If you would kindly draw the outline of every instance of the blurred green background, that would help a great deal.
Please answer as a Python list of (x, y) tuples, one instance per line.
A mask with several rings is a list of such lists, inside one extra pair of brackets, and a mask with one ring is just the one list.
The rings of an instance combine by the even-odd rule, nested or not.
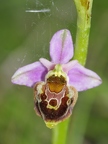
[[(53, 34), (57, 31), (61, 29), (67, 28), (71, 31), (74, 43), (75, 43), (76, 29), (76, 11), (75, 6), (72, 0), (29, 0), (12, 0), (9, 1), (5, 0), (0, 1), (0, 144), (51, 144), (51, 130), (46, 127), (42, 119), (35, 114), (33, 107), (34, 107), (33, 96), (33, 89), (22, 86), (14, 85), (11, 82), (11, 77), (16, 70), (20, 67), (38, 60), (41, 57), (45, 57), (49, 59), (49, 42)], [(106, 0), (102, 1), (94, 0), (93, 6), (92, 17), (92, 24), (90, 36), (88, 55), (87, 60), (86, 67), (98, 73), (103, 80), (103, 83), (99, 87), (86, 91), (79, 93), (79, 98), (72, 115), (68, 133), (68, 137), (67, 144), (108, 144), (108, 79), (108, 35), (108, 1)], [(50, 9), (50, 12), (34, 13), (29, 13), (24, 11), (32, 9), (37, 10)]]

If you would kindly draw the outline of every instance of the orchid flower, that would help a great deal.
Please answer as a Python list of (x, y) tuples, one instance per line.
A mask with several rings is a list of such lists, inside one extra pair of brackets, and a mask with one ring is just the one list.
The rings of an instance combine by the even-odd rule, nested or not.
[(48, 60), (44, 58), (40, 58), (39, 61), (33, 63), (20, 68), (16, 71), (12, 78), (12, 83), (16, 84), (23, 85), (34, 88), (34, 96), (35, 108), (36, 114), (42, 117), (48, 127), (51, 128), (55, 126), (55, 125), (69, 117), (72, 113), (72, 110), (77, 100), (78, 95), (78, 91), (83, 91), (97, 86), (101, 84), (101, 78), (94, 72), (84, 67), (76, 60), (74, 60), (70, 61), (70, 60), (73, 56), (74, 52), (72, 38), (70, 33), (69, 30), (65, 29), (59, 31), (55, 33), (50, 42), (50, 53), (51, 61)]

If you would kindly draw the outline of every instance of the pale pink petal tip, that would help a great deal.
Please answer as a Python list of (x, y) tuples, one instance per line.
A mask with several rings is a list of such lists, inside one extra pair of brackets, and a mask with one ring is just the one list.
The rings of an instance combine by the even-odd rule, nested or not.
[(36, 82), (44, 80), (43, 81), (45, 80), (45, 76), (47, 72), (47, 70), (40, 62), (36, 62), (25, 66), (18, 69), (12, 77), (12, 83), (16, 84), (23, 85), (30, 87), (32, 87)]
[(69, 80), (70, 85), (72, 85), (79, 91), (83, 91), (97, 86), (101, 84), (102, 82), (101, 78), (94, 72), (88, 69), (87, 69), (78, 63), (76, 65), (75, 64), (73, 68), (72, 66), (72, 69), (68, 72)]
[(64, 64), (68, 62), (73, 56), (73, 44), (71, 34), (69, 30), (65, 29), (63, 30), (61, 30), (55, 33), (52, 38), (50, 42), (50, 54), (52, 61), (53, 62), (57, 64), (57, 63)]

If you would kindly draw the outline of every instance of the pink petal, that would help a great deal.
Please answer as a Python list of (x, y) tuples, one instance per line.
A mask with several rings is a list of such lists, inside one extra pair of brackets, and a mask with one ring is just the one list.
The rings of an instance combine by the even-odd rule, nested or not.
[(39, 61), (49, 70), (47, 71), (54, 69), (55, 65), (55, 64), (44, 58), (40, 58)]
[(66, 64), (62, 64), (62, 67), (64, 72), (68, 73), (68, 71), (72, 69), (78, 62), (77, 60), (73, 60), (71, 61)]
[(69, 80), (69, 84), (73, 86), (79, 91), (81, 91), (89, 89), (97, 86), (101, 84), (102, 82), (101, 78), (94, 72), (90, 70), (85, 68), (81, 65), (78, 63), (76, 65), (75, 64), (73, 68), (72, 66), (72, 69), (68, 72)]
[(60, 64), (67, 63), (73, 56), (73, 47), (72, 38), (70, 33), (69, 30), (65, 29), (63, 30), (61, 30), (55, 33), (52, 38), (50, 42), (50, 55), (53, 63), (57, 63), (55, 64), (60, 63)]
[(45, 76), (47, 72), (47, 69), (39, 62), (34, 62), (34, 63), (27, 65), (18, 69), (12, 77), (12, 83), (21, 85), (25, 85), (29, 87), (32, 87), (35, 83), (39, 81), (43, 81), (45, 80)]

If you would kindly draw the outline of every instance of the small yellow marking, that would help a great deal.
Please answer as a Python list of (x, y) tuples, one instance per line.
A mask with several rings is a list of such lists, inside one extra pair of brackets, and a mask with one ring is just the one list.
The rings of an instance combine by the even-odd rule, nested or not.
[(55, 127), (58, 123), (56, 122), (45, 122), (46, 126), (51, 129)]

